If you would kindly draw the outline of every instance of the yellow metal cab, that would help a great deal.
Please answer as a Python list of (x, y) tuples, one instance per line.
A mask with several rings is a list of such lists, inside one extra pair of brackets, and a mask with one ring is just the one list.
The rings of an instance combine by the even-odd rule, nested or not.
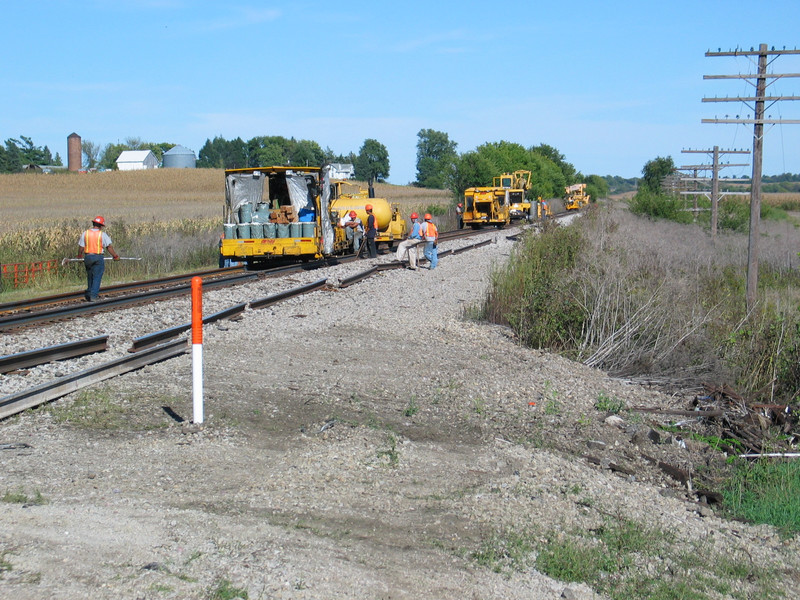
[(532, 203), (528, 197), (528, 192), (531, 184), (532, 172), (528, 170), (518, 170), (511, 173), (504, 173), (493, 178), (493, 187), (502, 188), (507, 191), (510, 217), (512, 220), (517, 219), (530, 219)]
[(497, 187), (474, 187), (464, 191), (464, 201), (463, 224), (474, 229), (486, 226), (504, 227), (511, 222), (509, 199), (505, 189)]
[(586, 187), (586, 183), (581, 183), (568, 186), (565, 187), (564, 205), (567, 211), (578, 210), (589, 204), (590, 199), (590, 195), (585, 193)]

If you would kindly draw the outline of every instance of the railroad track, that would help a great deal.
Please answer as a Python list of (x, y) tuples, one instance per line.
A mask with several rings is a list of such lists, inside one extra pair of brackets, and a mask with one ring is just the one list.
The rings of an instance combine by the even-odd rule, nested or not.
[[(129, 355), (96, 365), (83, 371), (59, 377), (49, 382), (0, 398), (0, 419), (53, 400), (113, 376), (188, 352), (187, 338), (183, 335), (190, 329), (190, 323), (185, 323), (135, 338), (128, 350)], [(120, 298), (109, 298), (97, 303), (84, 303), (78, 308), (73, 306), (42, 311), (36, 316), (28, 314), (7, 315), (0, 320), (0, 330), (14, 330), (38, 318), (40, 323), (73, 317), (88, 311), (107, 310), (150, 302), (189, 293), (190, 285), (183, 283), (167, 289), (149, 290)], [(19, 371), (49, 362), (65, 360), (105, 351), (108, 336), (101, 337), (0, 357), (0, 373)], [(248, 308), (254, 310), (267, 307), (287, 299), (328, 287), (327, 278), (322, 279), (265, 297), (237, 304), (203, 318), (204, 324), (237, 317)], [(224, 276), (204, 283), (204, 290), (217, 288), (263, 277), (265, 272), (235, 272), (229, 268)], [(402, 267), (402, 263), (392, 261), (374, 265), (338, 282), (338, 288), (344, 288), (364, 280), (377, 272)], [(443, 257), (482, 247), (492, 241), (486, 240), (473, 244), (440, 251), (439, 256)], [(309, 263), (289, 269), (284, 267), (266, 272), (272, 275), (313, 268)], [(358, 260), (354, 255), (327, 261), (320, 261), (320, 267), (330, 263), (339, 264)], [(447, 240), (490, 232), (477, 230), (449, 236)], [(185, 279), (196, 275), (181, 276)]]

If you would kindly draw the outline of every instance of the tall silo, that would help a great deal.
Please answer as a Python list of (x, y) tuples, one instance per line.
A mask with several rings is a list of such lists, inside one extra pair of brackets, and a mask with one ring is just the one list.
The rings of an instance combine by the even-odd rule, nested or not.
[(193, 151), (178, 144), (162, 155), (162, 168), (196, 168), (196, 158)]
[(68, 170), (78, 172), (82, 166), (82, 151), (81, 138), (78, 134), (74, 132), (68, 136)]

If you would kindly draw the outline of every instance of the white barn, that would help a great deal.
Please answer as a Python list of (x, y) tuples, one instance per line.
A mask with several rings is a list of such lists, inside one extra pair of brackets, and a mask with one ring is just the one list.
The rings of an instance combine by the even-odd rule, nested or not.
[(134, 170), (153, 169), (158, 168), (158, 160), (151, 150), (128, 150), (122, 152), (116, 161), (118, 170)]

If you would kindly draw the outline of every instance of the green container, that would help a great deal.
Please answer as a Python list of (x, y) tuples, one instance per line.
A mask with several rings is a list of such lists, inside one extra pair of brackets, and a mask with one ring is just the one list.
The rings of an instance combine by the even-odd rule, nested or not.
[(263, 224), (254, 222), (250, 226), (250, 234), (252, 238), (257, 239), (263, 238)]
[(298, 222), (294, 222), (289, 224), (289, 237), (294, 238), (302, 237), (302, 223)]
[(236, 224), (232, 224), (226, 223), (224, 226), (224, 233), (225, 239), (236, 239), (237, 228)]
[(288, 238), (290, 233), (289, 224), (277, 224), (277, 238)]
[(237, 228), (238, 238), (241, 239), (250, 239), (250, 223), (240, 223)]
[(302, 227), (302, 231), (301, 236), (304, 238), (313, 238), (315, 231), (315, 222), (301, 222)]
[(240, 224), (250, 223), (252, 219), (252, 204), (246, 203), (239, 207), (239, 220)]
[(273, 239), (276, 237), (277, 229), (275, 223), (265, 223), (263, 226), (263, 234), (264, 238)]

